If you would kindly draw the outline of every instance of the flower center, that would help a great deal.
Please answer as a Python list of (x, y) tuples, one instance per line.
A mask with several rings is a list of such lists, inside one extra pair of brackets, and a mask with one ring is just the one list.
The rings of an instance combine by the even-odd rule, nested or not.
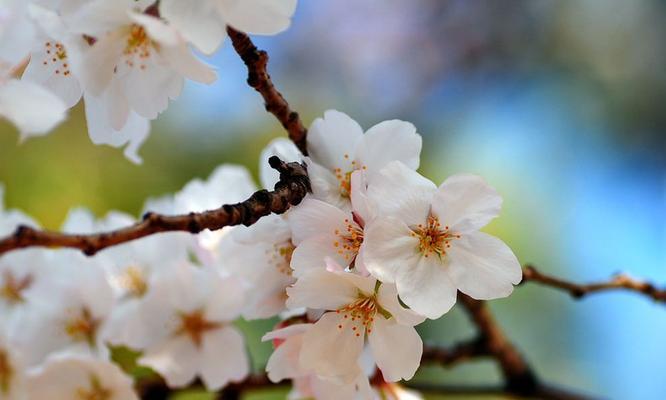
[(355, 332), (355, 336), (360, 337), (361, 334), (367, 332), (369, 334), (372, 330), (372, 324), (379, 308), (376, 302), (376, 297), (359, 294), (359, 298), (351, 304), (337, 310), (336, 313), (342, 315), (342, 319), (338, 327), (339, 330), (350, 329)]
[(139, 298), (146, 294), (148, 287), (143, 271), (139, 267), (131, 266), (126, 268), (122, 275), (118, 279), (119, 286), (126, 290), (127, 294), (132, 297)]
[(223, 324), (219, 323), (213, 322), (207, 320), (204, 315), (203, 310), (197, 310), (190, 313), (182, 313), (179, 315), (180, 319), (180, 327), (175, 331), (176, 335), (187, 335), (197, 347), (201, 346), (203, 339), (203, 335), (207, 332), (220, 328)]
[(93, 375), (90, 378), (90, 389), (84, 388), (78, 388), (76, 394), (77, 392), (77, 400), (110, 400), (113, 394), (111, 390), (103, 387), (97, 376)]
[[(342, 197), (350, 198), (351, 194), (351, 176), (354, 171), (361, 169), (365, 170), (368, 167), (364, 166), (358, 165), (356, 161), (351, 161), (351, 169), (345, 171), (341, 168), (335, 168), (333, 171), (337, 180), (338, 180), (340, 193)], [(344, 155), (345, 160), (349, 161), (349, 154)]]
[(4, 282), (0, 289), (0, 297), (5, 299), (9, 303), (13, 305), (25, 302), (23, 292), (31, 286), (33, 282), (33, 278), (31, 275), (27, 275), (21, 279), (16, 278), (11, 271), (6, 271), (4, 274)]
[(125, 64), (131, 68), (135, 66), (137, 56), (139, 60), (138, 63), (141, 70), (145, 70), (146, 68), (145, 61), (150, 57), (152, 48), (154, 45), (152, 41), (143, 27), (137, 24), (132, 24), (130, 28), (124, 52), (123, 53), (125, 57)]
[(85, 342), (93, 348), (95, 345), (96, 334), (100, 324), (100, 320), (95, 318), (87, 307), (83, 307), (79, 314), (68, 320), (65, 324), (65, 331), (72, 340), (79, 342)]
[(9, 394), (10, 386), (10, 382), (12, 378), (14, 372), (12, 367), (10, 363), (8, 352), (4, 349), (0, 349), (0, 393), (5, 395)]
[(281, 243), (275, 244), (273, 245), (272, 249), (268, 250), (270, 262), (281, 273), (288, 276), (292, 276), (292, 269), (290, 265), (292, 257), (295, 247), (290, 239)]
[(345, 224), (345, 231), (342, 232), (336, 229), (334, 232), (337, 237), (333, 244), (339, 254), (343, 256), (345, 260), (351, 263), (355, 258), (364, 240), (364, 234), (362, 228), (355, 222), (348, 218), (344, 220)]
[(425, 225), (419, 224), (416, 228), (412, 228), (411, 236), (419, 238), (419, 243), (418, 250), (427, 258), (429, 255), (434, 254), (441, 258), (446, 255), (446, 250), (451, 247), (450, 242), (454, 239), (459, 239), (461, 235), (450, 232), (448, 226), (446, 226), (442, 229), (439, 219), (435, 215), (431, 214), (428, 217)]
[(69, 68), (67, 51), (66, 50), (62, 43), (56, 42), (52, 42), (48, 41), (44, 44), (45, 48), (46, 54), (47, 55), (43, 62), (44, 67), (52, 64), (56, 68), (54, 72), (57, 76), (61, 74), (65, 76), (70, 76), (71, 72)]

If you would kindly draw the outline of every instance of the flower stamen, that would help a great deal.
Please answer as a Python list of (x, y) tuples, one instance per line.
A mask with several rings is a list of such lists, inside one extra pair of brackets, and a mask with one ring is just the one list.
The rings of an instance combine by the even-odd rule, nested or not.
[(0, 393), (4, 395), (8, 395), (10, 390), (10, 385), (12, 377), (13, 377), (14, 371), (10, 363), (9, 356), (8, 352), (4, 349), (0, 349)]
[(419, 239), (418, 249), (426, 258), (435, 253), (440, 258), (444, 257), (451, 246), (450, 242), (455, 239), (460, 239), (461, 235), (450, 231), (448, 226), (442, 227), (437, 216), (430, 214), (428, 217), (425, 225), (421, 224), (412, 229), (411, 236)]
[(77, 396), (78, 400), (110, 400), (113, 394), (112, 391), (102, 386), (102, 385), (97, 376), (91, 374), (90, 381), (90, 389), (82, 388), (77, 388)]
[(4, 298), (9, 303), (13, 305), (25, 302), (25, 299), (23, 293), (25, 290), (29, 289), (33, 282), (33, 278), (32, 275), (27, 275), (21, 279), (17, 279), (11, 271), (5, 271), (4, 276), (4, 282), (2, 286), (0, 286), (0, 298)]
[(179, 315), (180, 319), (180, 325), (174, 334), (179, 335), (187, 335), (197, 347), (201, 347), (203, 340), (203, 335), (207, 332), (220, 328), (223, 324), (209, 321), (205, 318), (203, 310), (196, 310), (190, 313), (182, 313)]
[(86, 342), (89, 346), (93, 347), (95, 346), (96, 336), (101, 321), (95, 318), (87, 307), (83, 307), (80, 311), (80, 314), (69, 320), (65, 323), (65, 331), (74, 341), (81, 342)]

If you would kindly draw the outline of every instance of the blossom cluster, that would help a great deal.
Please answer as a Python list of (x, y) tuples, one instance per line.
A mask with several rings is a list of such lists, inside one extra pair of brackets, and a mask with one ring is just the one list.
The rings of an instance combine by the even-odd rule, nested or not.
[(149, 134), (150, 122), (168, 107), (170, 101), (179, 98), (185, 79), (211, 85), (217, 78), (216, 70), (194, 56), (192, 46), (205, 55), (213, 54), (224, 41), (227, 25), (247, 33), (267, 35), (275, 34), (288, 28), (298, 0), (198, 0), (194, 1), (164, 0), (158, 3), (154, 0), (0, 0), (0, 115), (14, 123), (21, 132), (21, 139), (46, 134), (65, 119), (67, 110), (83, 99), (89, 135), (93, 143), (125, 148), (124, 155), (133, 162), (141, 163), (138, 150)]
[[(160, 374), (171, 388), (185, 387), (198, 377), (210, 391), (244, 379), (250, 370), (245, 340), (233, 321), (279, 317), (280, 323), (263, 337), (276, 347), (265, 369), (273, 382), (289, 379), (293, 382), (292, 398), (341, 399), (420, 398), (396, 384), (412, 378), (419, 366), (424, 346), (415, 326), (427, 319), (437, 319), (453, 307), (458, 291), (481, 300), (508, 296), (521, 278), (520, 265), (511, 250), (500, 240), (479, 230), (500, 212), (501, 198), (480, 176), (454, 174), (438, 187), (418, 172), (422, 140), (412, 123), (396, 120), (382, 122), (365, 131), (349, 115), (329, 110), (309, 128), (306, 158), (287, 139), (276, 139), (261, 153), (260, 176), (263, 187), (272, 188), (279, 178), (266, 162), (270, 156), (306, 163), (314, 191), (284, 215), (269, 215), (250, 227), (231, 227), (193, 235), (183, 232), (161, 233), (107, 249), (90, 258), (70, 249), (23, 249), (0, 257), (0, 399), (133, 399), (132, 380), (110, 360), (110, 349), (120, 345), (140, 352), (138, 363)], [(241, 166), (222, 165), (206, 180), (195, 179), (176, 194), (148, 200), (144, 209), (168, 215), (201, 211), (244, 200), (257, 190), (249, 172)], [(65, 232), (88, 233), (105, 231), (133, 224), (134, 217), (115, 211), (98, 220), (86, 209), (72, 209), (62, 228)], [(9, 234), (18, 224), (38, 225), (20, 211), (4, 210), (0, 216), (0, 236)]]

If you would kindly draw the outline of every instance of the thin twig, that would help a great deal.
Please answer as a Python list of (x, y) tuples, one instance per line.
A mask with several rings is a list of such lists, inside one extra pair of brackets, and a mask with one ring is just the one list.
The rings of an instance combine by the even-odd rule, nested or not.
[(614, 290), (624, 290), (631, 291), (642, 294), (659, 302), (666, 302), (666, 290), (658, 288), (651, 283), (634, 279), (625, 274), (619, 274), (606, 281), (588, 284), (577, 284), (562, 279), (547, 275), (539, 271), (533, 265), (527, 265), (523, 270), (523, 282), (534, 282), (546, 286), (566, 291), (573, 297), (578, 299), (592, 293)]
[(174, 216), (166, 216), (155, 213), (147, 213), (140, 222), (128, 227), (108, 232), (93, 234), (66, 234), (41, 230), (26, 226), (19, 226), (13, 234), (0, 241), (0, 255), (13, 250), (34, 246), (75, 248), (91, 256), (103, 249), (161, 232), (182, 231), (198, 233), (206, 229), (218, 230), (224, 227), (243, 224), (247, 226), (255, 223), (258, 219), (271, 213), (282, 214), (291, 206), (299, 204), (310, 190), (310, 184), (305, 166), (298, 163), (286, 163), (273, 156), (269, 161), (270, 165), (280, 172), (280, 180), (273, 191), (262, 190), (254, 193), (248, 200), (236, 204), (224, 205), (217, 209), (198, 213)]
[(275, 116), (287, 131), (290, 138), (303, 154), (307, 156), (306, 138), (307, 134), (307, 130), (300, 119), (298, 113), (292, 110), (287, 102), (282, 95), (275, 87), (267, 70), (267, 66), (269, 58), (268, 54), (262, 50), (258, 50), (251, 40), (247, 35), (228, 26), (227, 32), (232, 42), (234, 48), (247, 67), (248, 71), (248, 76), (247, 83), (258, 92), (262, 95), (265, 103), (266, 110)]
[(459, 343), (451, 348), (445, 348), (440, 346), (426, 345), (424, 347), (422, 358), (422, 363), (434, 363), (446, 367), (451, 367), (459, 363), (482, 357), (491, 356), (486, 344), (486, 342), (483, 337), (479, 337), (473, 340)]

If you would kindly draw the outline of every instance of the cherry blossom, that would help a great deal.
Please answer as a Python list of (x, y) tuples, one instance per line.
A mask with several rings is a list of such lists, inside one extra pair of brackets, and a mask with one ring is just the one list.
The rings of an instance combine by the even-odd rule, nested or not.
[(366, 336), (374, 359), (387, 381), (394, 381), (411, 378), (418, 367), (422, 352), (422, 341), (413, 326), (423, 321), (423, 318), (404, 308), (399, 303), (394, 285), (380, 285), (373, 277), (363, 277), (352, 273), (321, 270), (313, 270), (299, 279), (288, 291), (289, 298), (286, 303), (290, 307), (304, 307), (327, 310), (308, 332), (303, 337), (303, 348), (299, 360), (303, 368), (313, 371), (321, 377), (339, 380), (343, 382), (351, 382), (357, 375), (359, 358), (363, 349)]
[(220, 46), (226, 35), (225, 29), (227, 25), (244, 32), (252, 34), (271, 35), (276, 34), (288, 28), (290, 24), (290, 19), (294, 12), (297, 4), (297, 0), (197, 0), (186, 2), (179, 0), (162, 0), (160, 4), (159, 12), (171, 24), (181, 31), (184, 37), (206, 54), (211, 54)]
[(383, 167), (390, 162), (396, 160), (403, 162), (412, 169), (418, 168), (422, 141), (421, 136), (416, 133), (416, 128), (410, 123), (398, 120), (384, 121), (370, 128), (365, 134), (358, 123), (342, 112), (330, 110), (324, 114), (324, 118), (316, 119), (311, 126), (307, 138), (307, 147), (309, 154), (307, 161), (314, 196), (344, 210), (350, 210), (351, 178), (353, 171), (362, 171), (365, 183)]
[(9, 336), (22, 351), (22, 355), (26, 366), (31, 367), (41, 364), (49, 356), (55, 353), (92, 355), (105, 358), (109, 355), (105, 342), (105, 332), (114, 301), (112, 291), (102, 271), (93, 259), (88, 259), (77, 252), (69, 251), (59, 251), (54, 253), (49, 267), (58, 269), (58, 274), (52, 274), (48, 285), (44, 285), (43, 293), (35, 293), (29, 307), (18, 315), (15, 323), (10, 327)]
[(413, 310), (430, 318), (438, 318), (452, 307), (456, 300), (457, 289), (478, 299), (492, 299), (508, 296), (523, 275), (520, 264), (509, 247), (500, 240), (479, 230), (499, 214), (502, 198), (479, 176), (465, 174), (450, 176), (438, 189), (433, 183), (399, 162), (394, 162), (387, 166), (368, 187), (368, 195), (374, 202), (383, 216), (377, 217), (366, 228), (365, 260), (367, 269), (382, 282), (395, 282), (400, 298)]
[(139, 400), (133, 389), (133, 383), (131, 378), (123, 373), (117, 365), (111, 362), (83, 356), (54, 356), (45, 365), (31, 372), (26, 379), (27, 393), (27, 400), (40, 400), (44, 399), (59, 400)]
[(238, 330), (231, 325), (231, 321), (238, 317), (243, 306), (243, 289), (235, 279), (228, 278), (224, 279), (218, 274), (210, 269), (183, 264), (173, 272), (161, 276), (154, 284), (154, 289), (147, 297), (143, 315), (145, 334), (150, 341), (138, 363), (151, 367), (162, 375), (171, 387), (181, 387), (191, 382), (196, 376), (200, 376), (208, 390), (218, 390), (229, 382), (241, 380), (248, 374), (249, 364), (243, 337)]

